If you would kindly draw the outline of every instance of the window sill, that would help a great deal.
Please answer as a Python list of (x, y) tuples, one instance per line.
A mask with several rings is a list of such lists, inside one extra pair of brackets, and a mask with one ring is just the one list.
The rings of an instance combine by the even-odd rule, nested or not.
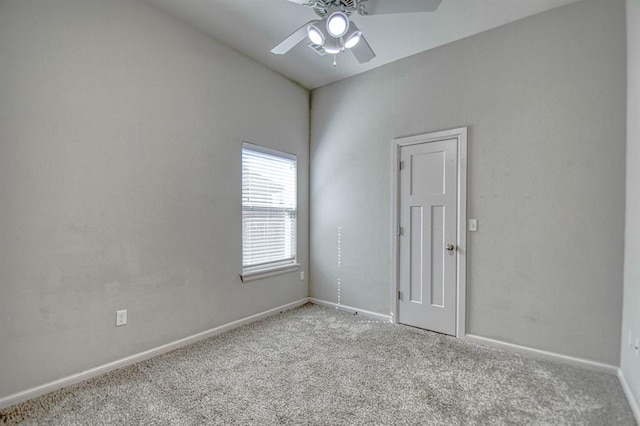
[(263, 269), (254, 271), (246, 272), (240, 274), (240, 278), (243, 283), (246, 283), (252, 281), (271, 277), (299, 270), (300, 264), (296, 263), (292, 264)]

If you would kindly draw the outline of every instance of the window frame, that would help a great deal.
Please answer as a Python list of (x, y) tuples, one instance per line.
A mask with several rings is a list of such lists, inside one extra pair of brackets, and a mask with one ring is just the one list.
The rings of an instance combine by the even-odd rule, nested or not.
[[(242, 272), (239, 277), (243, 282), (247, 282), (270, 277), (298, 270), (300, 266), (298, 262), (298, 247), (297, 243), (298, 227), (298, 160), (296, 155), (290, 153), (269, 148), (249, 142), (243, 141), (241, 152), (241, 207), (242, 229), (241, 244), (242, 256), (241, 254)], [(295, 215), (295, 226), (292, 228), (295, 234), (293, 238), (295, 242), (294, 256), (292, 260), (286, 260), (274, 261), (258, 265), (245, 267), (244, 264), (244, 216), (245, 207), (244, 202), (244, 190), (245, 186), (244, 175), (244, 160), (243, 158), (245, 150), (256, 152), (288, 160), (293, 160), (295, 165), (295, 182), (294, 195), (295, 205), (294, 209)]]

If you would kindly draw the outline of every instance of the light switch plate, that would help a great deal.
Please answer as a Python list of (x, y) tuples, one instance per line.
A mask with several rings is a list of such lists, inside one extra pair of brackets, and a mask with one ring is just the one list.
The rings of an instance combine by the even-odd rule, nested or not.
[(477, 232), (478, 230), (478, 226), (477, 219), (469, 219), (469, 232)]

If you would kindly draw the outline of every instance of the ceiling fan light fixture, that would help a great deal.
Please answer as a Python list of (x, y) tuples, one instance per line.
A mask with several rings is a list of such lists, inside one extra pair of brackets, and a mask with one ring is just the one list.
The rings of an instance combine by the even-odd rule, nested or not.
[(344, 49), (339, 38), (328, 38), (324, 45), (324, 49), (326, 53), (333, 54), (338, 54)]
[(307, 34), (309, 39), (313, 44), (321, 46), (325, 43), (326, 39), (326, 38), (320, 29), (314, 25), (309, 25), (307, 28)]
[(327, 30), (331, 36), (336, 37), (341, 37), (348, 31), (349, 27), (349, 20), (347, 16), (344, 12), (340, 11), (335, 11), (328, 16), (326, 26)]

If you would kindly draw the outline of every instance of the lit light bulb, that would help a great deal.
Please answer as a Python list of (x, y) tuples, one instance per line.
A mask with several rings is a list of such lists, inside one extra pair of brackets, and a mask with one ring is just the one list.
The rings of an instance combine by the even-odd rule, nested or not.
[(362, 33), (354, 22), (350, 22), (349, 28), (343, 37), (344, 41), (344, 46), (347, 48), (352, 48), (357, 45), (362, 37)]
[(344, 35), (347, 31), (349, 27), (349, 20), (345, 13), (341, 12), (333, 12), (327, 20), (327, 32), (334, 37), (340, 37)]
[(357, 45), (359, 42), (361, 38), (361, 32), (356, 32), (356, 33), (352, 35), (349, 39), (345, 41), (345, 47), (347, 48), (351, 48)]
[(313, 44), (318, 45), (323, 45), (325, 41), (325, 38), (319, 29), (314, 26), (309, 26), (307, 29), (308, 37)]
[(329, 38), (326, 42), (324, 46), (324, 50), (328, 53), (331, 54), (335, 54), (340, 53), (343, 49), (343, 48), (340, 42), (340, 39), (336, 38)]

